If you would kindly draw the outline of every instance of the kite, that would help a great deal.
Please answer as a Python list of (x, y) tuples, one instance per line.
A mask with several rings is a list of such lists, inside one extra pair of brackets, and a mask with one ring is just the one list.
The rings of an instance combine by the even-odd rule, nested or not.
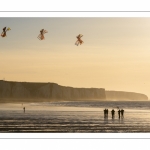
[(40, 40), (44, 40), (45, 39), (44, 34), (49, 32), (43, 29), (41, 31), (40, 29), (40, 33), (37, 38)]
[(79, 46), (77, 45), (81, 44), (80, 45), (84, 42), (81, 40), (81, 37), (84, 35), (80, 34), (75, 38), (77, 38), (77, 42), (76, 40), (75, 45)]
[(6, 32), (10, 30), (11, 30), (8, 26), (7, 30), (5, 26), (3, 29), (3, 32), (1, 34), (2, 37), (6, 37)]

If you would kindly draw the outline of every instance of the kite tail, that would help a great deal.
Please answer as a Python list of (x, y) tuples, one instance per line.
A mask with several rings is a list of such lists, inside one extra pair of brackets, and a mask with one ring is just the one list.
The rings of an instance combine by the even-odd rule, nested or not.
[(6, 31), (6, 32), (10, 30), (12, 30), (8, 27)]

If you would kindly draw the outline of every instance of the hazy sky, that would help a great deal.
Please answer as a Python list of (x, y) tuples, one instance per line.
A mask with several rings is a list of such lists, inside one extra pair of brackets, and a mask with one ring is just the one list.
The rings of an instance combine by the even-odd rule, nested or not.
[[(0, 79), (4, 79), (10, 81), (48, 82), (58, 83), (60, 85), (76, 87), (89, 87), (104, 88), (107, 90), (113, 90), (135, 92), (143, 93), (150, 97), (150, 22), (150, 18), (0, 18), (1, 33), (4, 26), (11, 27), (11, 30), (7, 32), (7, 37), (4, 38), (0, 37)], [(43, 27), (45, 29), (49, 32), (45, 36), (45, 40), (41, 41), (37, 39), (37, 37)], [(76, 38), (77, 34), (83, 34), (82, 40), (84, 41), (83, 45), (75, 46)]]

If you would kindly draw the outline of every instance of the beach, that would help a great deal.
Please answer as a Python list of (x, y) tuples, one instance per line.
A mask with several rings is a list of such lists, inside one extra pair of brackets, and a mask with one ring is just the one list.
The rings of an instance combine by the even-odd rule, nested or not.
[[(3, 133), (39, 133), (37, 132), (44, 133), (150, 133), (150, 102), (148, 101), (92, 101), (80, 101), (70, 102), (65, 101), (63, 102), (53, 102), (31, 103), (0, 103), (0, 132)], [(119, 119), (118, 114), (118, 107), (125, 110), (124, 117)], [(108, 108), (109, 112), (108, 114), (108, 118), (104, 118), (104, 108)], [(115, 111), (115, 118), (112, 120), (111, 111), (113, 108)], [(24, 113), (23, 107), (25, 107), (25, 111)]]

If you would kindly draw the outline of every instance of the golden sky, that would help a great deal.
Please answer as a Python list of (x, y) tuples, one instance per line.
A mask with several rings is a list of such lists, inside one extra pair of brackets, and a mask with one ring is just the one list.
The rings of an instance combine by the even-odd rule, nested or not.
[[(10, 81), (46, 82), (52, 82), (57, 83), (60, 85), (76, 87), (89, 87), (104, 88), (107, 90), (113, 90), (135, 92), (143, 93), (150, 96), (150, 44), (150, 18), (103, 18), (64, 18), (0, 18), (0, 27), (1, 29), (6, 26), (11, 28), (11, 31), (7, 31), (7, 38), (0, 38), (0, 78)], [(36, 38), (42, 28), (46, 29), (48, 32), (45, 36), (45, 40), (41, 41)], [(84, 41), (83, 45), (75, 46), (76, 38), (77, 34), (83, 34), (82, 40)]]

